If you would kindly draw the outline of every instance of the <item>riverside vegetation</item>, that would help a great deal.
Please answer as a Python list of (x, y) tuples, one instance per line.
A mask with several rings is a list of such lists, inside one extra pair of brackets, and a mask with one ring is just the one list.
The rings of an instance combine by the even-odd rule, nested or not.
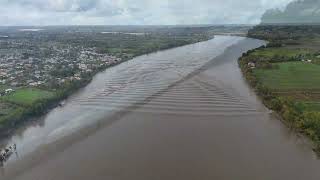
[(290, 26), (280, 25), (275, 26), (269, 25), (260, 25), (249, 31), (248, 36), (254, 38), (262, 39), (268, 41), (268, 45), (250, 51), (244, 54), (239, 60), (239, 64), (248, 82), (254, 87), (266, 106), (279, 114), (287, 125), (310, 138), (314, 144), (314, 150), (320, 154), (320, 26), (302, 26), (294, 25)]

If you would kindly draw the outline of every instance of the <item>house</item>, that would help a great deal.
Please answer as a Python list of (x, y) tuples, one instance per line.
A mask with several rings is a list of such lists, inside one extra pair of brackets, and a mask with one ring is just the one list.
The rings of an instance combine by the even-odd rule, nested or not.
[(0, 77), (7, 77), (8, 76), (7, 72), (0, 72)]
[(9, 94), (15, 91), (12, 89), (6, 89), (5, 92), (5, 94)]
[(37, 86), (37, 83), (35, 82), (31, 82), (30, 81), (29, 86), (33, 86), (33, 87)]
[[(19, 83), (17, 82), (11, 82), (10, 85), (15, 87), (19, 85)], [(11, 79), (14, 80), (14, 79), (15, 78)]]
[(83, 70), (87, 70), (87, 65), (85, 64), (78, 64), (79, 69)]
[(305, 62), (312, 63), (312, 60), (308, 59), (304, 60), (306, 59), (303, 59), (300, 61)]
[(252, 69), (256, 68), (256, 67), (255, 63), (251, 62), (250, 63), (249, 61), (248, 66)]

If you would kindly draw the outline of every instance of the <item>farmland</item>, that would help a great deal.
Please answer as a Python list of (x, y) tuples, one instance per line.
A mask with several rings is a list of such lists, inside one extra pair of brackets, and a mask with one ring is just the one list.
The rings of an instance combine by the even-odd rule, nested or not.
[[(280, 115), (286, 124), (297, 131), (304, 134), (314, 142), (314, 149), (320, 156), (320, 62), (320, 41), (319, 26), (258, 26), (249, 31), (250, 37), (263, 39), (269, 41), (268, 45), (248, 52), (239, 59), (239, 64), (246, 78), (262, 99), (266, 106)], [(309, 31), (306, 35), (305, 31)]]
[(271, 58), (276, 56), (281, 57), (286, 57), (293, 58), (299, 56), (305, 56), (311, 53), (311, 50), (305, 49), (298, 49), (280, 48), (269, 48), (267, 49), (262, 49), (255, 51), (252, 55), (263, 57)]
[(302, 103), (305, 105), (303, 107), (305, 111), (319, 111), (320, 113), (320, 102), (308, 101)]
[(320, 65), (304, 62), (285, 62), (283, 63), (275, 63), (276, 68), (268, 69), (258, 69), (254, 70), (254, 73), (257, 77), (260, 82), (264, 85), (270, 89), (275, 90), (285, 91), (304, 90), (320, 90)]

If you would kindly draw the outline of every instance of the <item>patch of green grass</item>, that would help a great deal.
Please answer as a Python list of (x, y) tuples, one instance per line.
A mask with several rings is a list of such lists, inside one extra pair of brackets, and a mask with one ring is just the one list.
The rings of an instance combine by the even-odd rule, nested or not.
[(301, 55), (306, 55), (312, 52), (310, 50), (302, 49), (297, 49), (279, 48), (267, 48), (265, 49), (260, 49), (254, 52), (252, 55), (259, 56), (271, 58), (275, 56), (293, 57), (295, 57)]
[(22, 105), (31, 105), (37, 101), (44, 99), (48, 99), (54, 96), (54, 93), (52, 92), (36, 89), (27, 88), (25, 89), (19, 89), (9, 95), (2, 97), (3, 100), (12, 103)]
[(309, 63), (299, 62), (287, 62), (283, 63), (276, 63), (279, 68), (269, 69), (254, 69), (254, 73), (257, 77), (258, 81), (260, 81), (264, 85), (269, 88), (275, 90), (309, 90), (320, 89), (320, 65), (313, 64)]
[(12, 121), (13, 121), (22, 117), (23, 117), (23, 112), (26, 110), (22, 107), (10, 107), (7, 112), (7, 114), (3, 114), (5, 115), (0, 116), (0, 129), (5, 125), (3, 124), (10, 123)]
[(303, 102), (303, 107), (304, 109), (302, 110), (307, 111), (319, 111), (320, 113), (320, 102)]
[(0, 129), (3, 124), (4, 123), (9, 122), (13, 116), (14, 117), (19, 116), (19, 114), (16, 114), (23, 111), (24, 110), (23, 107), (19, 107), (14, 105), (14, 104), (0, 102)]

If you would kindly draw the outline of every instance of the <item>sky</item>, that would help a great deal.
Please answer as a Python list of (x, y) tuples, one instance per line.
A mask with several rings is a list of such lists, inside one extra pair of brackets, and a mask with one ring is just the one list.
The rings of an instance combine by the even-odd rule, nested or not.
[(284, 9), (287, 4), (294, 0), (0, 0), (0, 26), (21, 25), (19, 26), (32, 25), (171, 25), (202, 24), (256, 24), (260, 22), (260, 18), (267, 9), (276, 8)]
[(305, 0), (303, 1), (295, 1), (289, 4), (283, 11), (277, 10), (269, 10), (263, 15), (262, 19), (262, 23), (270, 24), (277, 23), (314, 23), (319, 24), (320, 22), (320, 0)]

